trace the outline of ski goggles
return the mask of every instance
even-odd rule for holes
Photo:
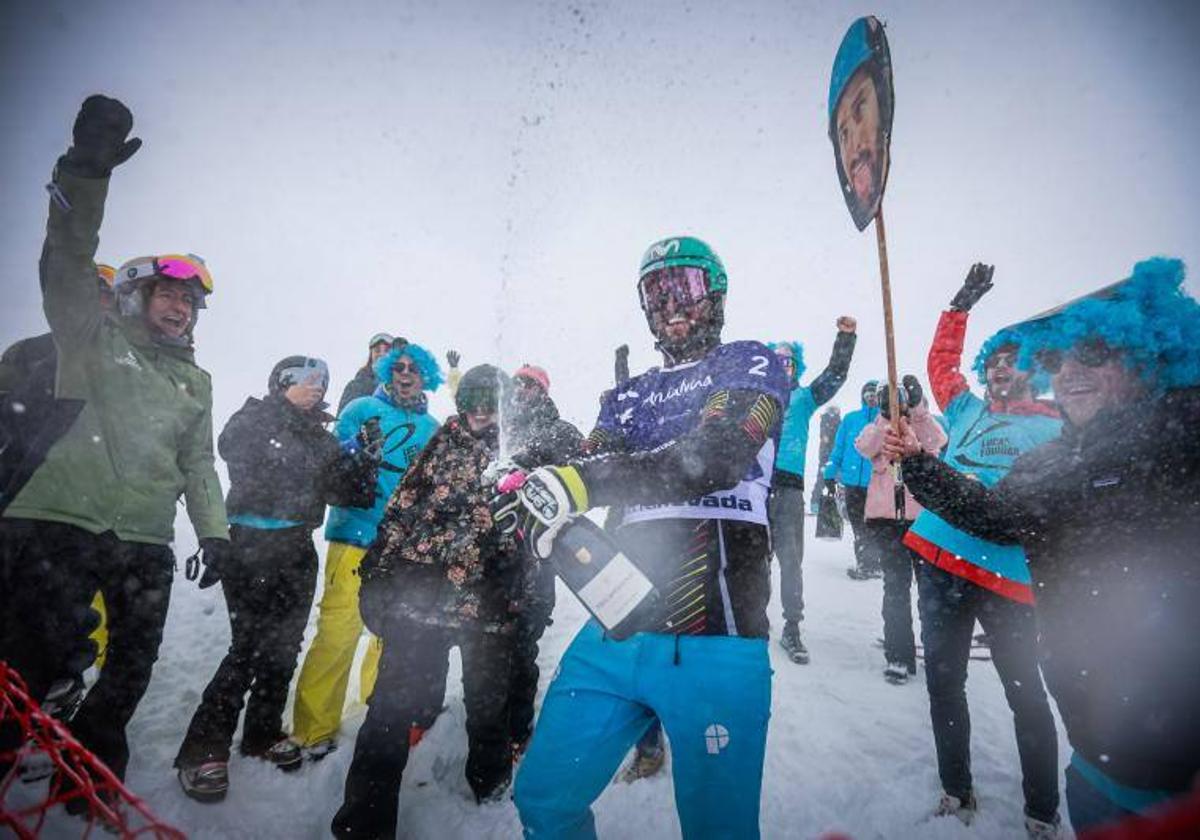
[[[1083,341],[1066,351],[1054,349],[1038,351],[1035,357],[1040,367],[1052,375],[1060,372],[1064,361],[1068,357],[1073,358],[1085,367],[1095,368],[1103,366],[1120,355],[1120,351],[1112,348],[1102,340]]]
[[[116,270],[113,266],[105,264],[97,264],[97,275],[101,288],[111,293],[114,283]]]
[[[213,282],[210,274],[201,258],[194,255],[169,254],[161,256],[134,260],[121,266],[121,275],[118,281],[122,284],[157,278],[164,278],[182,281],[197,281],[204,295],[213,293]],[[203,301],[198,301],[197,306],[203,306]]]
[[[669,266],[649,272],[640,279],[639,287],[642,309],[647,310],[659,309],[669,300],[680,306],[689,306],[700,302],[708,296],[708,272],[699,266]]]
[[[294,385],[317,384],[323,392],[328,389],[329,377],[329,370],[327,365],[323,360],[316,358],[305,358],[302,364],[285,367],[278,372],[276,378],[279,385],[284,390]]]
[[[495,414],[498,408],[499,400],[497,390],[490,388],[469,388],[464,390],[460,388],[456,396],[456,405],[459,411],[465,414]]]

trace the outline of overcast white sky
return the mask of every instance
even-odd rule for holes
[[[898,95],[886,211],[902,369],[920,373],[935,320],[973,260],[996,263],[996,287],[971,321],[970,353],[998,326],[1123,276],[1140,257],[1168,253],[1200,266],[1200,172],[1195,165],[1200,108],[1199,7],[1188,2],[570,2],[18,2],[0,20],[0,283],[0,345],[45,330],[35,272],[47,213],[43,186],[83,97],[95,91],[119,97],[131,107],[144,148],[115,174],[98,257],[117,264],[134,254],[193,251],[207,258],[217,286],[197,327],[198,361],[214,375],[217,427],[251,394],[260,394],[272,363],[291,352],[322,356],[332,364],[334,397],[362,360],[368,335],[385,328],[442,352],[456,346],[469,364],[538,362],[549,368],[559,405],[586,431],[611,374],[612,347],[628,341],[635,372],[657,361],[635,295],[637,262],[646,244],[672,232],[699,235],[723,255],[730,277],[726,338],[799,338],[807,347],[810,375],[824,365],[838,313],[857,315],[861,339],[841,405],[854,404],[859,383],[885,369],[874,230],[857,233],[841,199],[825,129],[829,71],[839,40],[853,18],[873,12],[887,22]]]

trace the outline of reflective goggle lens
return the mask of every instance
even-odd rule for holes
[[[161,276],[179,280],[198,280],[206,294],[213,292],[213,282],[210,274],[200,258],[190,255],[168,255],[159,257],[154,260],[155,272]]]
[[[497,391],[490,389],[468,389],[459,391],[457,397],[457,405],[460,411],[468,414],[479,413],[491,414],[496,412],[498,405]]]
[[[329,372],[326,364],[323,360],[310,358],[305,360],[305,365],[288,367],[281,370],[278,375],[278,381],[284,389],[296,384],[316,384],[324,391],[328,388]]]
[[[655,308],[670,300],[679,305],[691,305],[699,302],[707,297],[708,289],[708,277],[705,269],[695,266],[671,266],[650,272],[642,278],[639,284],[643,307],[648,308]]]

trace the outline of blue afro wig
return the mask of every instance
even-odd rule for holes
[[[771,342],[767,345],[771,351],[774,352],[781,348],[787,348],[791,351],[794,362],[793,382],[798,384],[801,376],[806,369],[804,360],[803,347],[801,343],[797,341],[781,341],[779,342]]]
[[[1018,367],[1035,367],[1037,352],[1044,350],[1066,350],[1084,340],[1099,339],[1112,348],[1122,350],[1125,362],[1153,391],[1200,385],[1200,304],[1182,289],[1186,269],[1180,259],[1158,257],[1139,262],[1130,277],[1042,316],[1011,328],[1019,337],[1020,349]]]
[[[444,382],[444,377],[434,356],[421,346],[413,343],[407,343],[401,347],[393,349],[374,363],[373,368],[377,381],[383,384],[390,384],[392,369],[402,356],[409,356],[416,365],[424,381],[424,390],[433,392]]]
[[[976,373],[979,383],[986,386],[986,361],[992,354],[1005,347],[1015,348],[1019,351],[1016,365],[1018,369],[1029,374],[1029,385],[1031,393],[1036,396],[1049,391],[1049,376],[1045,371],[1034,367],[1032,353],[1022,352],[1024,337],[1019,326],[1017,327],[1006,327],[993,335],[983,344],[972,365],[972,370]]]

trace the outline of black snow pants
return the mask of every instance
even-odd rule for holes
[[[904,663],[914,674],[916,663],[915,639],[913,630],[911,592],[913,580],[914,564],[919,557],[901,542],[911,523],[907,521],[900,522],[889,519],[871,519],[865,523],[877,550],[883,573],[883,586],[882,615],[884,626],[884,652],[887,663]]]
[[[368,713],[356,739],[354,753],[346,780],[343,802],[333,819],[331,829],[334,836],[354,839],[394,837],[397,829],[399,792],[409,753],[409,730],[414,724],[421,725],[431,707],[439,701],[445,689],[446,660],[451,647],[458,646],[461,652],[468,749],[465,776],[477,798],[482,799],[502,789],[511,778],[512,762],[509,744],[508,701],[512,637],[472,630],[451,629],[395,618],[385,632],[377,682],[368,704]]]
[[[784,621],[789,623],[802,621],[804,608],[803,593],[802,566],[804,547],[804,494],[803,477],[798,476],[785,481],[779,481],[772,487],[768,507],[772,545],[780,566],[781,594]]]
[[[547,562],[539,572],[536,597],[530,600],[518,617],[512,652],[509,720],[510,740],[515,746],[526,743],[533,731],[534,707],[540,674],[537,662],[540,640],[550,622],[555,603],[555,574],[552,566]]]
[[[867,492],[867,487],[853,487],[843,485],[846,511],[854,536],[854,550],[856,566],[861,571],[876,572],[880,570],[879,550],[872,533],[865,523],[865,508]]]
[[[940,779],[946,792],[963,799],[973,789],[970,768],[970,718],[965,690],[970,652],[976,619],[987,634],[993,660],[1013,716],[1022,772],[1026,814],[1042,821],[1053,821],[1059,805],[1056,731],[1037,661],[1037,631],[1033,606],[1020,604],[921,560],[916,569],[922,642],[924,646],[926,678]]]
[[[105,666],[69,725],[76,738],[107,765],[120,779],[124,777],[130,754],[125,730],[148,686],[165,625],[175,562],[169,546],[121,541],[111,531],[96,535],[72,525],[38,520],[1,519],[0,532],[0,654],[24,679],[32,697],[40,701],[55,679],[66,673],[80,673],[95,657],[95,647],[86,637],[96,624],[91,602],[99,589],[106,605],[109,638]],[[0,752],[12,748],[20,740],[15,728],[6,727],[0,737]]]
[[[222,584],[232,629],[230,647],[205,690],[174,763],[178,768],[214,760],[226,762],[245,696],[249,692],[242,738],[243,752],[259,754],[283,736],[282,716],[315,590],[318,562],[309,526],[272,530],[235,526],[230,529],[235,560],[229,569],[222,569]]]

